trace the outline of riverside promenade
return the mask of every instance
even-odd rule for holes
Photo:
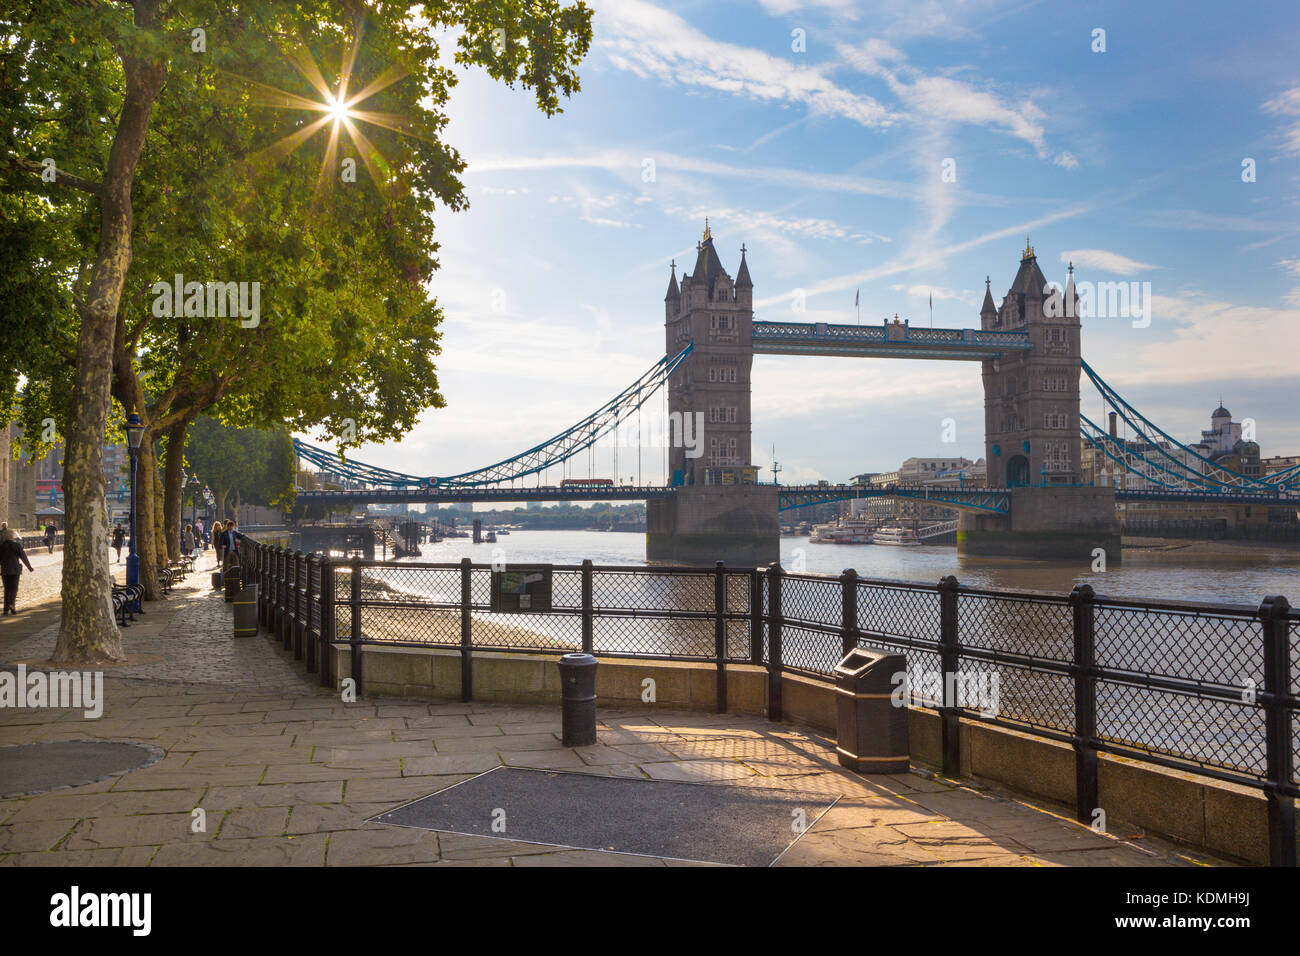
[[[797,726],[738,716],[656,710],[600,711],[599,742],[591,748],[564,748],[559,739],[559,707],[364,698],[349,704],[319,686],[271,640],[232,637],[231,608],[208,585],[211,553],[197,571],[124,631],[128,662],[105,669],[103,717],[87,720],[80,710],[0,708],[0,746],[82,740],[131,741],[154,748],[154,763],[84,785],[0,799],[0,866],[394,865],[635,866],[683,865],[683,861],[370,823],[366,819],[500,766],[658,780],[773,788],[840,797],[780,857],[777,865],[968,866],[1190,866],[1222,863],[1111,820],[1111,834],[1097,834],[1071,820],[1068,810],[991,788],[923,773],[862,777],[838,767],[832,740]],[[58,624],[57,600],[0,623],[0,667],[48,670]],[[664,827],[674,812],[667,806],[645,828]]]

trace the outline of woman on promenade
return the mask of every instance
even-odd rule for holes
[[[194,529],[192,524],[187,524],[183,532],[182,539],[182,546],[183,554],[193,557],[195,554],[195,536]]]
[[[218,520],[214,523],[212,534],[215,553],[216,565],[219,569],[224,569],[224,565],[225,533],[224,534],[225,526],[223,521]]]
[[[27,557],[20,541],[14,531],[6,527],[0,535],[0,575],[3,579],[4,615],[16,614],[16,599],[19,581],[23,564],[30,571],[34,570]]]

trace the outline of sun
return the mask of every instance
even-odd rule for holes
[[[331,118],[337,123],[350,118],[351,114],[348,103],[341,96],[329,99],[326,111]]]
[[[349,90],[362,36],[362,21],[355,22],[350,44],[342,59],[337,88],[332,90],[309,52],[302,44],[285,51],[287,58],[318,95],[316,100],[250,79],[243,78],[254,90],[254,101],[260,105],[319,113],[318,117],[255,154],[250,159],[275,161],[290,153],[320,130],[329,128],[325,152],[316,190],[329,189],[335,177],[342,130],[376,183],[383,183],[388,176],[380,167],[382,160],[376,148],[358,126],[362,122],[420,139],[426,139],[405,116],[365,109],[366,100],[410,74],[405,67],[391,65],[356,93]]]

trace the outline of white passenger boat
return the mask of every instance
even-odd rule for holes
[[[916,533],[911,529],[899,527],[882,527],[873,534],[873,543],[881,545],[912,546],[922,544]]]
[[[873,535],[866,521],[859,519],[842,520],[836,522],[814,526],[810,539],[810,543],[857,544],[872,544]]]

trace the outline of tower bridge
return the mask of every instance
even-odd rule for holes
[[[295,440],[296,453],[320,468],[361,484],[361,488],[300,493],[303,503],[643,500],[647,501],[647,558],[683,562],[767,563],[779,555],[778,512],[829,501],[874,497],[923,499],[959,511],[958,548],[963,553],[1089,560],[1100,547],[1111,562],[1120,561],[1120,533],[1115,506],[1117,500],[1300,505],[1300,465],[1266,478],[1233,473],[1174,440],[1121,398],[1081,357],[1079,312],[1072,265],[1064,291],[1050,290],[1028,241],[1008,292],[995,303],[988,277],[978,328],[915,328],[897,319],[869,326],[758,321],[753,314],[753,285],[743,245],[735,279],[724,269],[707,226],[692,271],[679,277],[673,262],[665,301],[665,354],[644,375],[595,412],[550,439],[493,465],[447,477],[418,477],[345,460],[335,453]],[[752,457],[751,377],[754,356],[773,354],[980,362],[984,387],[986,487],[825,485],[787,486],[759,483]],[[667,485],[515,485],[589,449],[663,388],[670,422],[703,422],[699,444],[670,441]],[[1143,442],[1122,442],[1080,415],[1080,386],[1083,373]],[[1082,482],[1081,441],[1117,464],[1119,473],[1140,477],[1139,489],[1089,486]]]

